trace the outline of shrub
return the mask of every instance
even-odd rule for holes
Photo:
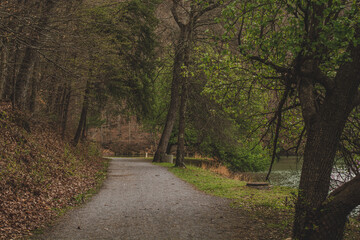
[[[269,154],[263,149],[261,145],[253,142],[247,142],[243,143],[236,144],[228,145],[230,144],[217,143],[203,144],[202,149],[206,155],[207,154],[221,162],[225,163],[225,164],[231,171],[246,172],[252,172],[263,171],[269,166],[270,160]]]

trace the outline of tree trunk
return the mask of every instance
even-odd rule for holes
[[[18,45],[16,44],[14,44],[14,50],[13,48],[14,55],[13,62],[12,66],[13,66],[11,73],[9,74],[8,83],[7,82],[4,94],[5,92],[5,99],[11,100],[12,104],[12,107],[15,108],[15,88],[16,80],[19,70],[18,64],[19,66],[20,64],[20,60],[22,59],[21,52]]]
[[[86,86],[83,103],[81,114],[77,130],[75,134],[74,138],[72,142],[75,147],[79,142],[81,135],[82,135],[84,126],[86,126],[87,111],[88,111],[89,100],[90,86],[89,81],[88,81]]]
[[[65,96],[64,106],[63,110],[61,126],[61,133],[62,139],[64,139],[67,125],[68,112],[69,108],[70,101],[71,95],[71,89],[70,84],[69,84],[66,89],[67,89],[67,92]]]
[[[59,94],[60,97],[58,102],[57,103],[58,105],[57,110],[57,114],[59,117],[59,125],[62,125],[62,122],[64,118],[64,113],[65,103],[67,95],[68,90],[67,87],[67,83],[64,83],[61,88],[61,95]]]
[[[61,109],[61,102],[64,92],[64,87],[62,83],[55,87],[53,92],[49,92],[49,99],[48,97],[49,103],[49,112],[53,113],[57,116],[59,117],[62,112]]]
[[[3,42],[3,46],[1,50],[1,57],[0,82],[0,98],[1,100],[4,95],[5,88],[8,76],[8,47]]]
[[[199,4],[197,7],[196,4],[192,5],[191,2],[173,0],[171,9],[172,15],[180,30],[179,40],[176,47],[173,71],[173,78],[171,92],[171,100],[166,122],[157,150],[154,157],[153,162],[161,162],[165,154],[174,124],[179,103],[179,88],[183,83],[185,78],[182,67],[188,67],[191,48],[194,40],[193,35],[199,18],[204,14],[220,6],[222,1],[215,2],[217,3],[205,4],[202,9]],[[184,16],[180,17],[179,14],[183,14],[186,12],[186,20],[184,20]],[[181,11],[177,11],[180,7]]]
[[[29,84],[32,74],[32,70],[34,66],[35,60],[35,51],[31,48],[33,47],[27,47],[25,50],[25,54],[21,64],[19,72],[17,75],[15,83],[14,100],[15,106],[16,106],[20,109],[24,109],[27,101],[28,96],[27,96]]]
[[[327,89],[326,96],[321,105],[317,108],[313,96],[313,88],[307,79],[302,79],[300,83],[299,92],[299,96],[302,108],[307,131],[307,138],[304,155],[304,160],[300,182],[298,198],[296,206],[295,218],[293,230],[293,238],[301,240],[313,240],[318,239],[335,240],[342,239],[346,217],[354,207],[360,204],[360,195],[359,191],[360,183],[359,177],[335,190],[332,194],[328,195],[331,175],[335,156],[343,129],[350,113],[355,107],[356,99],[359,95],[358,90],[360,82],[360,71],[358,67],[360,64],[360,47],[350,46],[352,61],[343,64],[340,68],[334,80],[334,87]]]
[[[153,162],[162,162],[164,158],[166,151],[167,146],[170,139],[171,134],[176,118],[176,113],[178,112],[179,98],[179,89],[181,81],[182,75],[181,77],[182,70],[181,68],[183,64],[184,60],[184,44],[185,38],[184,31],[181,31],[180,38],[178,43],[175,49],[175,56],[173,68],[173,74],[171,90],[171,98],[165,126],[163,130],[161,138],[154,156]]]
[[[29,96],[28,107],[30,112],[32,113],[35,111],[36,105],[36,99],[38,88],[38,83],[41,77],[40,70],[40,63],[38,58],[37,57],[35,64],[32,76],[31,85],[31,90]]]
[[[37,54],[35,50],[38,45],[45,27],[47,26],[49,18],[50,12],[56,3],[52,0],[46,0],[40,14],[41,14],[38,24],[36,26],[36,31],[31,32],[31,39],[28,46],[26,47],[25,52],[20,68],[19,72],[16,77],[13,101],[16,106],[21,109],[25,109],[25,105],[28,101],[27,97],[28,98],[27,94],[30,83],[32,73],[31,71],[34,65],[36,56]]]
[[[87,115],[85,115],[85,121],[84,119],[83,124],[81,136],[80,140],[83,142],[85,141],[87,134]]]
[[[176,158],[175,166],[178,167],[184,168],[186,167],[184,162],[185,148],[185,136],[186,116],[186,111],[187,91],[187,84],[188,83],[184,82],[182,88],[181,100],[179,112],[179,125],[178,140]]]
[[[321,123],[315,124],[308,130],[308,134],[306,144],[304,155],[304,160],[300,183],[299,190],[299,195],[296,207],[294,230],[294,235],[295,239],[340,239],[338,238],[318,238],[316,231],[321,227],[323,229],[329,226],[320,226],[324,224],[319,221],[321,217],[321,212],[324,210],[322,206],[328,195],[331,174],[335,155],[343,127],[343,124],[336,125],[338,122]]]

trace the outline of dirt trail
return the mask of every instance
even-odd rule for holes
[[[113,158],[110,165],[108,177],[99,193],[87,204],[70,212],[63,217],[51,228],[42,235],[34,239],[118,239],[154,239],[158,240],[165,239],[227,239],[263,239],[255,236],[253,231],[252,238],[248,237],[249,226],[257,224],[243,212],[230,208],[228,200],[210,196],[196,190],[192,186],[177,178],[164,168],[152,165],[149,161],[142,159]]]

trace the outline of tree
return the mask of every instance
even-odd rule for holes
[[[63,138],[70,134],[74,134],[74,144],[78,142],[81,137],[86,135],[87,120],[95,112],[99,112],[106,101],[114,102],[121,108],[143,116],[149,113],[152,101],[152,86],[156,61],[154,61],[154,49],[156,45],[154,32],[157,22],[154,13],[158,0],[141,1],[135,0],[109,3],[109,1],[98,0],[94,1],[61,1],[45,0],[23,1],[11,0],[0,2],[0,60],[0,100],[12,101],[13,106],[25,111],[30,111],[32,115],[48,115],[59,129]]]
[[[31,79],[37,55],[37,51],[44,36],[45,29],[49,25],[50,13],[55,8],[55,2],[51,0],[45,1],[35,1],[31,3],[23,2],[8,1],[0,6],[4,10],[2,14],[5,20],[2,24],[2,30],[4,33],[2,40],[2,65],[3,69],[1,82],[2,98],[10,98],[17,107],[23,110],[27,108],[28,99],[29,99],[28,93],[31,85]],[[9,71],[10,59],[13,61],[12,71]],[[15,54],[12,60],[9,53],[12,49]],[[24,48],[20,55],[20,47]],[[15,26],[19,23],[19,27]],[[12,90],[11,94],[8,92]]]
[[[359,175],[335,190],[329,194],[330,178],[340,141],[344,133],[344,128],[354,110],[359,104],[359,97],[360,71],[358,67],[360,63],[360,28],[359,1],[262,1],[242,2],[234,1],[224,12],[226,35],[228,39],[236,39],[238,47],[238,53],[242,58],[242,68],[254,75],[248,79],[275,89],[283,95],[278,108],[276,118],[281,121],[281,114],[285,109],[283,102],[288,102],[290,97],[300,106],[306,131],[306,140],[304,152],[304,158],[296,210],[293,232],[293,239],[342,239],[346,218],[353,208],[360,204],[360,195],[358,189],[360,185],[360,179]],[[233,41],[229,44],[237,44]]]
[[[189,80],[186,71],[190,64],[192,51],[196,40],[196,29],[203,15],[215,9],[221,5],[221,1],[210,2],[200,1],[193,2],[189,1],[182,2],[177,0],[173,0],[172,3],[171,13],[176,23],[180,30],[175,48],[171,92],[170,104],[164,129],[157,149],[153,161],[155,162],[159,162],[163,161],[171,134],[176,118],[176,114],[179,108],[179,124],[178,145],[176,162],[176,166],[184,167],[185,123],[185,119],[187,95],[187,91]]]
[[[87,47],[84,54],[85,58],[80,63],[85,62],[85,75],[87,79],[85,90],[83,94],[83,101],[79,124],[73,142],[76,146],[81,136],[85,136],[85,132],[88,115],[91,111],[90,106],[92,102],[93,108],[97,105],[100,107],[100,113],[105,102],[112,101],[118,103],[119,107],[131,112],[144,116],[150,111],[152,99],[151,87],[153,79],[156,63],[153,57],[156,44],[154,32],[157,22],[154,16],[154,11],[156,8],[157,1],[143,1],[133,0],[112,5],[104,4],[90,7],[84,17],[86,24],[80,27],[83,35],[92,37],[85,41]]]
[[[195,126],[199,135],[202,140],[198,150],[206,155],[225,163],[230,170],[251,172],[264,171],[269,165],[269,150],[267,149],[272,133],[272,129],[265,131],[271,119],[274,109],[271,101],[274,97],[272,92],[270,92],[260,84],[250,81],[247,77],[253,76],[253,73],[243,71],[242,65],[237,57],[232,54],[228,46],[219,44],[212,50],[209,45],[198,50],[199,61],[201,62],[199,71],[206,76],[201,86],[194,90],[191,103],[191,124]],[[202,79],[199,75],[195,79]]]

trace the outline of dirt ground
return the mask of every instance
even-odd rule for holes
[[[37,235],[33,239],[158,239],[172,239],[176,240],[185,239],[244,239],[280,239],[273,238],[271,233],[268,234],[263,222],[251,216],[249,212],[239,209],[230,208],[231,201],[229,200],[207,195],[195,189],[190,185],[179,179],[162,167],[152,165],[149,160],[139,159],[113,158],[110,164],[108,177],[99,193],[83,206],[73,210],[57,221],[54,226],[48,229],[41,235]]]

